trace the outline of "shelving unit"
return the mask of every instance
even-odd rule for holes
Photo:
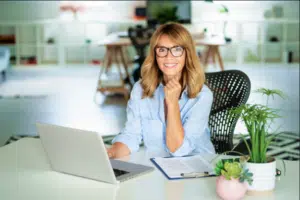
[[[0,22],[0,35],[14,35],[16,39],[15,44],[6,44],[0,43],[0,46],[8,46],[11,50],[11,54],[13,58],[12,65],[25,65],[24,58],[34,57],[37,65],[60,65],[62,66],[70,64],[99,64],[104,57],[105,47],[98,46],[97,42],[105,37],[108,33],[108,27],[113,24],[113,25],[118,24],[124,26],[124,24],[128,24],[128,26],[133,26],[137,24],[145,24],[145,21],[125,20],[121,22],[105,21],[81,21],[75,20],[71,21],[53,20],[42,20],[44,21],[22,22]],[[51,37],[52,43],[48,42]],[[91,40],[91,42],[87,42],[86,40]]]
[[[221,53],[225,62],[235,62],[239,64],[248,63],[264,63],[268,62],[277,63],[287,63],[288,52],[292,52],[293,56],[293,63],[299,63],[299,20],[279,19],[266,19],[268,20],[254,21],[246,21],[228,20],[227,29],[227,35],[234,40],[228,45],[220,48]],[[213,27],[212,24],[215,22],[209,21],[194,20],[194,25],[200,27],[206,27],[216,33],[220,28],[217,28],[225,21],[216,21]],[[271,36],[275,36],[278,40],[278,42],[269,42]],[[232,54],[234,54],[234,60],[232,55]]]
[[[24,65],[23,57],[34,57],[37,65],[57,65],[64,66],[70,64],[97,64],[103,59],[105,51],[105,47],[98,46],[97,41],[102,39],[110,32],[109,28],[112,24],[116,27],[123,27],[121,31],[125,31],[126,27],[138,24],[146,25],[146,21],[125,20],[120,22],[100,21],[77,21],[43,20],[45,21],[22,22],[0,22],[0,35],[15,35],[15,44],[0,44],[0,46],[8,46],[11,50],[11,54],[15,59],[11,65]],[[293,57],[293,62],[299,62],[299,20],[268,19],[260,21],[243,21],[229,20],[227,27],[228,36],[233,39],[232,43],[219,49],[225,62],[234,62],[239,64],[248,63],[263,63],[267,62],[282,63],[286,63],[288,53],[292,51]],[[203,21],[194,19],[192,25],[187,25],[187,27],[208,27],[212,29],[218,30],[223,21]],[[273,36],[277,37],[278,42],[270,42],[269,39]],[[193,29],[200,32],[203,29]],[[51,37],[53,44],[48,41]],[[86,41],[91,39],[91,43]],[[129,51],[134,51],[133,47]]]

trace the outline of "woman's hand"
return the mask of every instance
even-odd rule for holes
[[[113,144],[110,148],[106,148],[107,153],[109,158],[118,158],[126,156],[130,154],[130,151],[128,147],[124,144],[120,142],[117,142]]]
[[[182,86],[181,86],[177,77],[175,77],[169,81],[168,82],[164,88],[165,98],[165,99],[167,106],[177,105],[176,104],[176,102],[177,104],[182,90]]]
[[[115,156],[115,152],[114,148],[110,147],[111,148],[106,148],[107,153],[109,158],[114,158]]]

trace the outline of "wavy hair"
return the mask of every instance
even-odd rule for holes
[[[195,98],[202,88],[205,81],[205,76],[204,71],[201,65],[198,57],[196,53],[195,44],[190,33],[180,24],[172,22],[159,26],[158,28],[153,34],[150,40],[150,46],[149,53],[146,58],[142,66],[141,71],[141,84],[143,91],[142,98],[152,97],[156,89],[162,80],[163,76],[161,71],[158,66],[156,59],[155,48],[159,40],[162,35],[166,35],[175,43],[183,47],[184,47],[186,54],[185,65],[182,71],[182,75],[181,82],[183,89],[187,87],[188,97],[191,98]]]

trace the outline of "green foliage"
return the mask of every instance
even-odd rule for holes
[[[263,95],[272,96],[274,100],[274,95],[277,95],[281,97],[281,98],[285,98],[285,96],[283,92],[277,89],[271,90],[272,89],[260,88],[255,91],[255,92],[263,94]]]
[[[244,169],[240,175],[239,180],[240,182],[244,182],[246,181],[251,185],[252,185],[253,179],[252,180],[253,173],[249,172],[249,169],[245,169],[245,171]]]
[[[271,135],[268,131],[268,127],[272,124],[273,120],[280,117],[278,114],[278,110],[270,108],[266,105],[266,106],[258,104],[246,104],[235,108],[231,109],[230,113],[234,116],[240,116],[244,123],[247,129],[251,142],[251,148],[246,141],[244,136],[243,138],[246,144],[250,157],[250,162],[259,163],[264,163],[268,162],[266,153],[268,147],[274,139],[278,134],[273,134]],[[272,96],[274,99],[274,95],[277,95],[283,98],[286,96],[279,90],[273,90],[262,88],[259,89],[254,92],[257,92],[267,96],[267,104],[269,96]]]
[[[225,162],[224,167],[225,168],[221,170],[221,174],[226,177],[227,180],[230,180],[231,177],[236,179],[237,177],[238,179],[241,173],[242,169],[240,165],[240,163],[236,162],[231,163],[229,162]]]
[[[220,13],[229,13],[229,12],[228,8],[224,5],[221,5],[221,8],[219,10]]]
[[[219,176],[223,175],[227,181],[232,179],[230,178],[239,179],[240,182],[244,182],[246,181],[251,185],[253,180],[252,178],[253,174],[248,171],[248,169],[245,169],[244,165],[244,161],[241,159],[242,160],[236,159],[222,159],[224,160],[219,160],[216,165],[215,170],[216,175]]]
[[[160,24],[163,24],[169,22],[177,22],[179,18],[178,19],[177,12],[177,6],[174,6],[170,4],[166,3],[159,5],[153,8],[150,12],[152,12],[152,15],[158,20]]]

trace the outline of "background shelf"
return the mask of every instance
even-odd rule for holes
[[[99,64],[103,60],[106,50],[104,46],[98,46],[97,41],[101,40],[111,33],[112,29],[107,22],[83,21],[79,22],[73,21],[59,21],[48,22],[50,21],[41,22],[6,24],[0,24],[0,35],[13,35],[15,38],[15,43],[8,43],[0,44],[0,46],[8,46],[11,50],[13,65],[18,65],[23,62],[22,58],[27,57],[35,57],[37,65],[50,64],[65,65],[70,63],[89,64]],[[286,55],[292,54],[292,62],[299,62],[299,20],[277,19],[275,20],[247,21],[239,21],[229,20],[227,24],[227,35],[232,38],[232,42],[228,45],[220,47],[221,54],[225,62],[235,62],[239,64],[246,63],[257,63],[272,62],[287,63]],[[185,25],[190,30],[200,32],[204,28],[217,29],[213,27],[220,26],[220,21],[212,21],[210,22],[195,20],[192,25]],[[135,26],[136,22],[127,22],[113,23],[113,31],[126,31],[126,27]],[[135,54],[135,50],[132,46],[127,48],[131,61]],[[202,51],[205,47],[199,46],[196,49]],[[271,38],[279,40],[276,42],[270,42]],[[88,39],[91,43],[85,43]]]

